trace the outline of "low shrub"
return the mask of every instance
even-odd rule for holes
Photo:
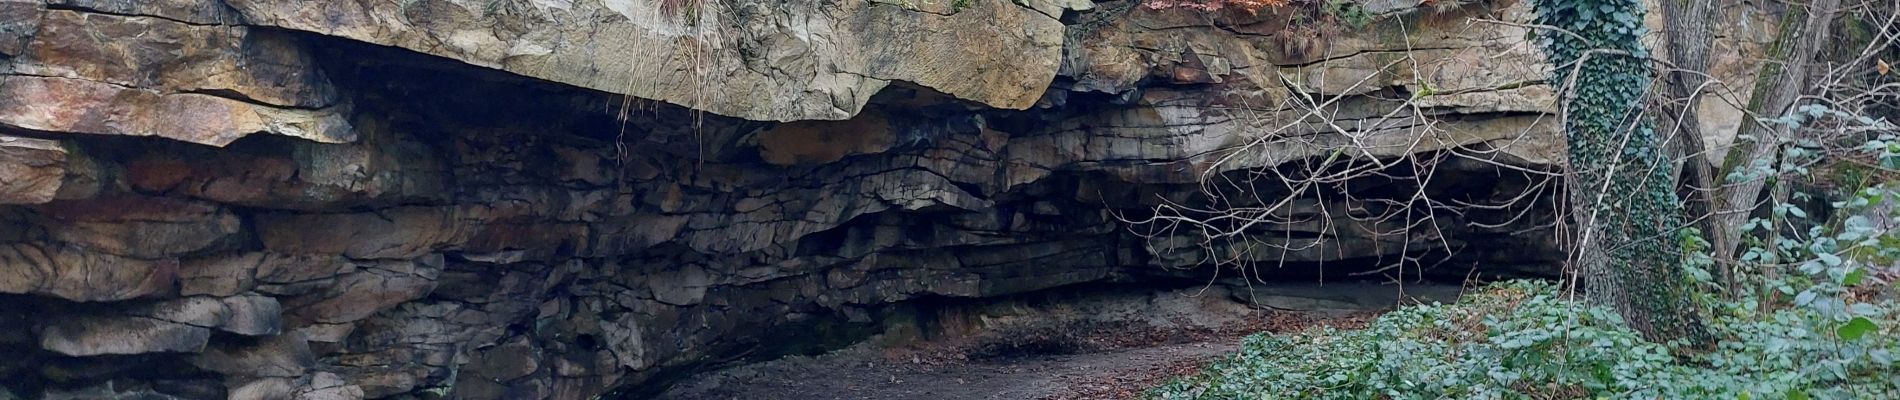
[[[1772,204],[1766,215],[1743,224],[1744,248],[1735,263],[1721,267],[1705,253],[1708,246],[1693,229],[1679,230],[1686,282],[1715,339],[1712,348],[1692,349],[1682,343],[1654,343],[1641,338],[1608,309],[1590,306],[1550,283],[1521,281],[1492,284],[1454,303],[1411,306],[1386,314],[1359,331],[1312,330],[1290,335],[1257,334],[1244,340],[1242,350],[1192,376],[1175,380],[1148,393],[1157,399],[1540,399],[1567,398],[1719,399],[1900,399],[1900,375],[1895,360],[1900,348],[1892,323],[1900,306],[1893,281],[1900,280],[1900,185],[1887,176],[1871,182],[1849,182],[1850,191],[1831,195],[1825,215],[1811,216],[1801,205],[1817,203],[1815,195],[1799,192]],[[1849,164],[1890,174],[1900,161],[1900,126],[1811,103],[1784,117],[1764,122],[1796,127],[1833,126],[1846,135],[1784,144],[1778,163],[1759,163],[1729,175],[1731,183],[1753,179],[1802,179],[1815,176],[1808,167]]]
[[[1894,374],[1897,341],[1877,329],[1861,331],[1815,307],[1791,307],[1757,315],[1747,303],[1728,308],[1712,319],[1712,328],[1724,337],[1716,349],[1674,357],[1667,346],[1645,341],[1607,309],[1584,306],[1561,293],[1554,284],[1515,280],[1488,286],[1455,303],[1406,307],[1387,314],[1360,330],[1317,329],[1289,335],[1258,334],[1246,338],[1239,352],[1208,366],[1201,374],[1171,381],[1149,393],[1155,399],[1427,399],[1678,398],[1715,399],[1900,398],[1900,375]],[[1860,303],[1847,321],[1891,320],[1891,308]]]

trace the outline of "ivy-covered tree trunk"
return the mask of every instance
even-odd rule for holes
[[[1538,23],[1549,28],[1538,33],[1539,41],[1553,67],[1553,82],[1561,85],[1563,122],[1569,148],[1570,169],[1568,189],[1571,214],[1577,224],[1576,261],[1589,300],[1615,308],[1632,327],[1651,339],[1661,342],[1680,339],[1703,343],[1707,335],[1690,295],[1681,267],[1681,207],[1673,187],[1676,168],[1662,140],[1644,118],[1639,106],[1652,80],[1648,53],[1641,43],[1645,6],[1641,0],[1535,0]]]

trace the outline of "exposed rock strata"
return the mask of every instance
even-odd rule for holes
[[[556,82],[684,105],[723,115],[758,120],[844,119],[856,114],[874,94],[894,81],[912,82],[994,107],[1018,109],[1030,107],[1055,73],[1063,26],[1054,16],[1001,1],[937,2],[909,2],[868,0],[761,2],[691,0],[674,12],[663,12],[658,0],[458,2],[454,1],[325,3],[246,0],[228,0],[246,23],[293,29],[410,49]]]
[[[55,198],[64,178],[67,153],[58,142],[45,140],[7,136],[0,136],[0,204],[36,204],[49,202]]]
[[[629,391],[725,361],[834,347],[931,302],[1010,295],[1092,282],[1206,278],[1209,256],[1245,261],[1250,278],[1337,276],[1358,271],[1401,276],[1548,275],[1561,257],[1549,239],[1549,172],[1563,153],[1549,114],[1554,96],[1520,27],[1466,22],[1473,16],[1523,21],[1527,7],[1506,2],[1441,11],[1406,2],[1368,2],[1374,25],[1290,24],[1295,12],[1207,15],[1136,8],[1132,2],[711,2],[668,16],[651,0],[330,2],[238,0],[0,0],[0,355],[0,380],[14,394],[45,398],[138,397],[281,399],[429,398],[582,398]],[[1258,225],[1244,241],[1208,244],[1189,232],[1148,231],[1127,222],[1162,204],[1252,206],[1282,200],[1281,221]],[[1365,176],[1295,193],[1279,178],[1323,159],[1390,163]],[[1198,183],[1208,176],[1249,184],[1218,202]],[[1747,74],[1743,61],[1724,61],[1724,74]]]

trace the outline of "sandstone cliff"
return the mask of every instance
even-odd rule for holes
[[[1257,15],[1146,9],[1128,1],[1046,0],[897,0],[702,1],[664,12],[660,0],[159,0],[0,0],[0,355],[0,381],[14,396],[54,398],[169,396],[180,398],[583,398],[637,389],[706,365],[807,349],[854,335],[916,300],[999,296],[1093,282],[1205,278],[1210,256],[1241,260],[1267,279],[1371,271],[1397,264],[1406,276],[1550,275],[1562,256],[1550,238],[1552,179],[1562,149],[1542,60],[1526,37],[1527,5],[1373,0],[1350,3],[1353,19],[1308,3]],[[1245,248],[1129,222],[1164,204],[1247,208],[1284,200],[1279,222],[1250,227]],[[1753,8],[1737,7],[1719,49],[1718,77],[1745,83],[1773,32]],[[1284,183],[1316,159],[1343,159],[1377,171],[1299,192]],[[1733,106],[1710,101],[1706,121],[1738,122]],[[1246,185],[1203,189],[1207,176]]]

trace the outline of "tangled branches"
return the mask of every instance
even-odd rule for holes
[[[1321,280],[1329,262],[1346,261],[1348,276],[1381,277],[1397,281],[1420,278],[1430,269],[1438,276],[1462,276],[1476,271],[1478,258],[1465,253],[1472,269],[1438,269],[1480,240],[1497,240],[1477,247],[1510,246],[1503,241],[1549,232],[1553,197],[1557,174],[1548,169],[1555,160],[1537,150],[1554,141],[1554,130],[1542,114],[1476,112],[1450,105],[1474,96],[1514,95],[1527,86],[1523,81],[1445,83],[1444,74],[1425,76],[1407,71],[1477,68],[1462,63],[1501,58],[1482,48],[1413,50],[1404,26],[1385,26],[1404,38],[1361,75],[1314,75],[1333,66],[1315,64],[1281,67],[1252,78],[1262,95],[1226,96],[1245,100],[1200,110],[1230,122],[1217,128],[1231,145],[1193,158],[1191,169],[1200,172],[1200,197],[1162,199],[1151,215],[1128,219],[1163,266],[1216,265],[1216,271],[1238,271],[1248,282],[1260,281],[1266,267],[1319,268]],[[1506,27],[1478,27],[1474,30],[1506,42],[1523,36],[1522,31]],[[1536,80],[1536,70],[1501,71]],[[1501,57],[1530,59],[1530,52],[1514,52]],[[1545,249],[1524,246],[1517,250],[1534,254]]]

